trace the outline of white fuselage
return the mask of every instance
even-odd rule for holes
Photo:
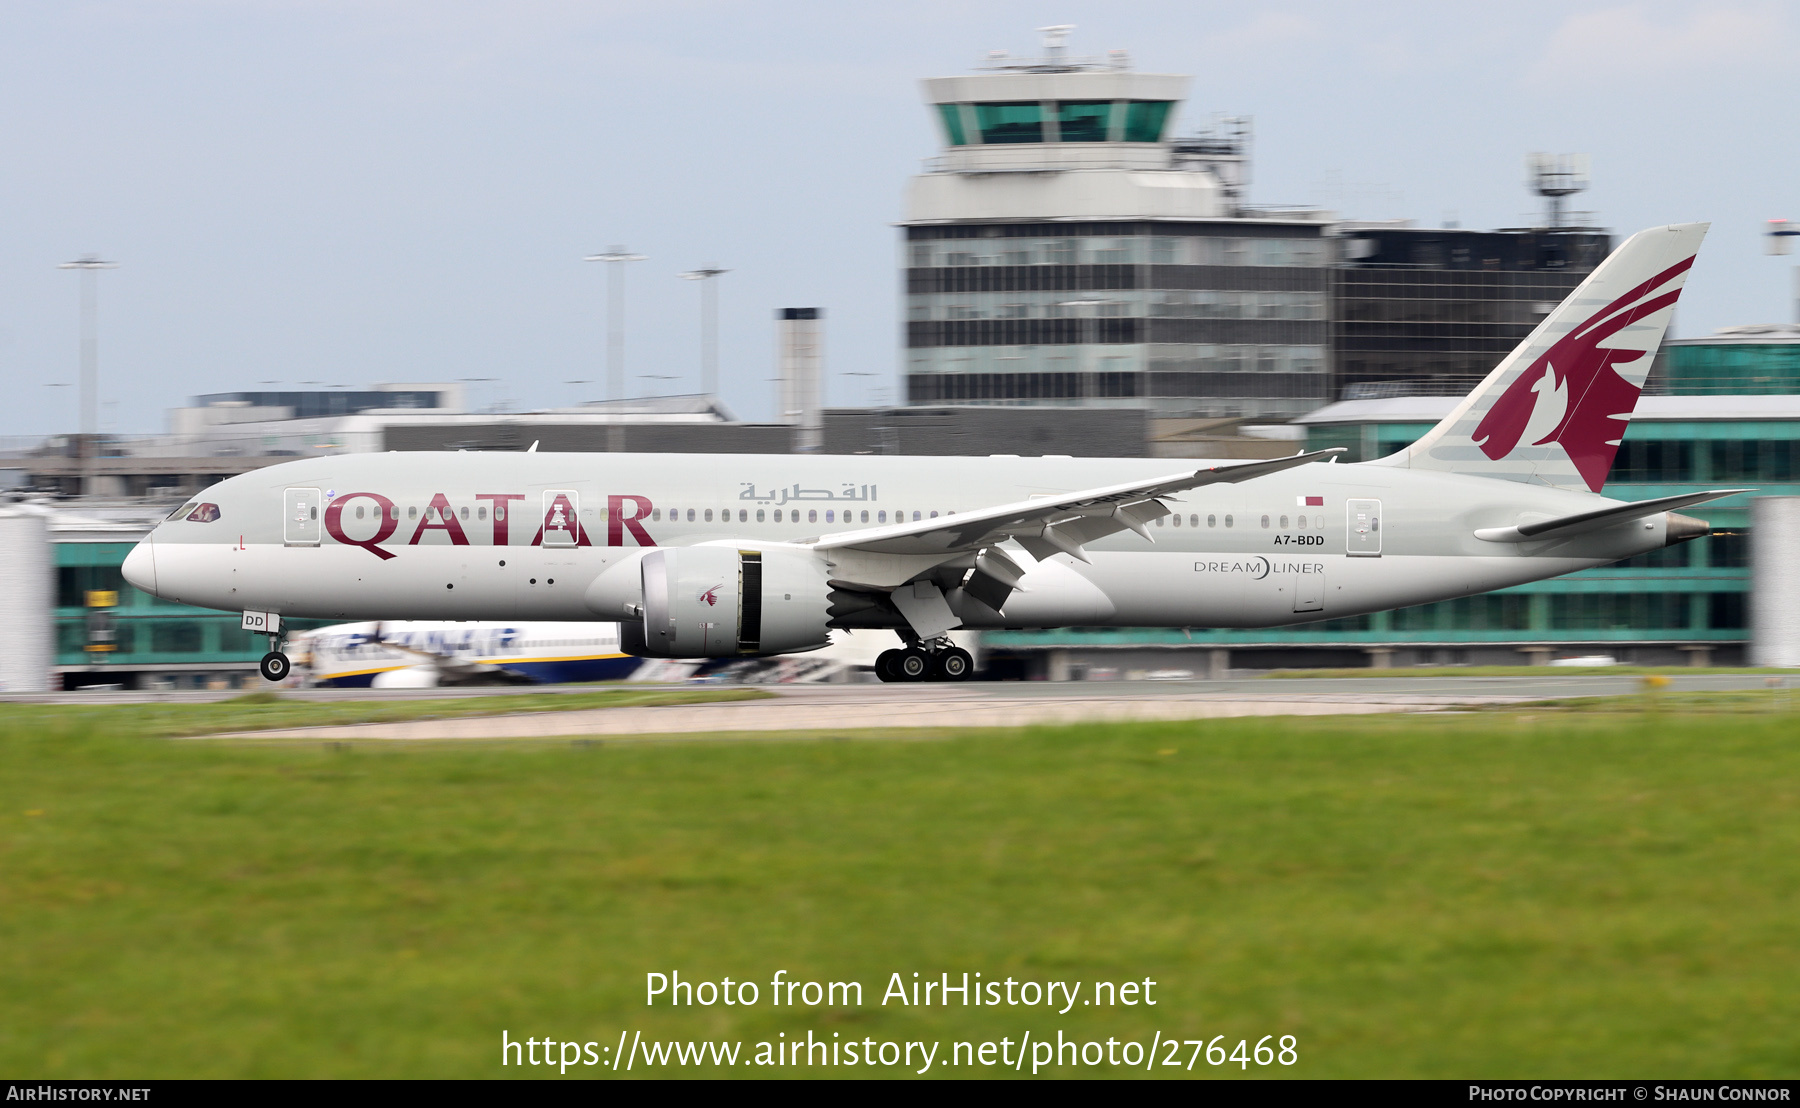
[[[714,544],[807,551],[806,541],[903,518],[911,521],[1193,469],[1210,463],[1151,459],[983,458],[389,452],[289,462],[230,478],[191,501],[217,505],[216,520],[164,522],[127,562],[129,579],[159,596],[205,607],[340,619],[557,620],[619,619],[619,611],[597,609],[587,594],[599,575],[641,555],[644,547]],[[968,627],[1122,626],[1259,627],[1335,618],[1482,592],[1588,568],[1664,545],[1663,518],[1641,519],[1553,542],[1495,543],[1473,533],[1614,504],[1599,496],[1499,479],[1369,465],[1313,463],[1235,484],[1210,484],[1168,500],[1173,513],[1148,528],[1154,542],[1127,530],[1090,543],[1086,563],[1064,554],[1038,561],[1017,553],[1028,572],[998,613],[974,606],[961,615]]]

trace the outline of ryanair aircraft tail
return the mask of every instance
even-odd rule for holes
[[[1373,464],[1486,476],[1598,492],[1603,485],[1708,224],[1694,223],[1648,229],[1629,237],[1438,425],[1408,448]]]

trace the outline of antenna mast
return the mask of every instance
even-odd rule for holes
[[[1589,188],[1589,159],[1587,154],[1559,154],[1532,153],[1527,156],[1528,186],[1547,200],[1548,230],[1559,230],[1568,227],[1563,199]]]

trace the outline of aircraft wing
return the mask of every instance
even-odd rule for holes
[[[1679,495],[1617,505],[1591,511],[1504,527],[1482,528],[1474,532],[1476,538],[1489,542],[1512,543],[1562,538],[1601,528],[1613,524],[1753,490],[1749,489],[1726,489]]]
[[[897,555],[941,555],[948,558],[1013,539],[1040,560],[1062,552],[1086,563],[1083,544],[1128,529],[1154,542],[1145,525],[1170,512],[1160,498],[1210,484],[1242,482],[1313,462],[1344,452],[1341,447],[1273,459],[1221,465],[1204,469],[1179,471],[1163,477],[1023,501],[931,519],[830,535],[809,545],[821,550],[848,550]]]

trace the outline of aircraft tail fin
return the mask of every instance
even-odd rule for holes
[[[1487,476],[1597,492],[1603,486],[1708,224],[1692,223],[1647,229],[1629,237],[1441,422],[1411,446],[1374,464]]]

